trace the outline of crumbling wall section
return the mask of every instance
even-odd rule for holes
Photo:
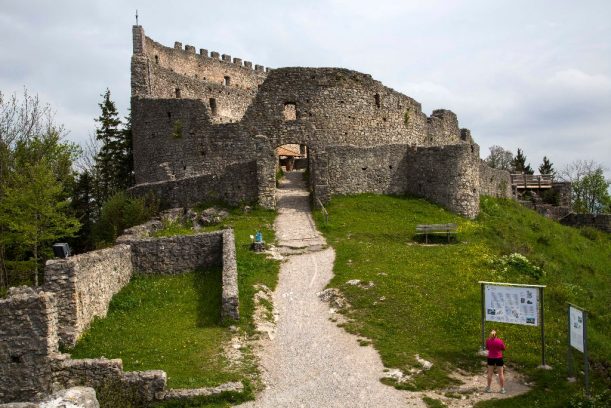
[[[480,160],[479,169],[479,173],[480,195],[484,195],[501,198],[512,198],[512,190],[510,172],[506,170],[491,168],[482,160]]]
[[[55,299],[53,294],[42,292],[35,292],[33,288],[25,287],[11,289],[6,299],[0,299],[0,403],[16,401],[32,401],[41,399],[52,391],[51,386],[52,371],[49,361],[58,354],[57,323],[57,312]]]
[[[223,241],[223,232],[212,232],[189,235],[181,235],[169,237],[151,238],[144,238],[136,240],[130,242],[134,269],[137,273],[148,274],[165,274],[174,275],[192,271],[199,269],[222,265]]]
[[[44,290],[55,294],[57,300],[59,313],[58,320],[60,343],[65,346],[73,346],[79,337],[88,327],[94,318],[106,316],[111,298],[129,282],[133,272],[131,250],[128,245],[115,245],[113,247],[89,252],[64,259],[49,260],[45,266],[45,279]]]
[[[123,371],[122,359],[70,359],[66,354],[52,362],[52,380],[54,388],[67,388],[77,386],[85,386],[94,388],[100,393],[110,394],[121,400],[128,401],[135,406],[148,406],[156,399],[156,395],[165,392],[167,381],[167,374],[161,370],[154,370],[127,372]]]
[[[408,164],[407,181],[407,193],[423,197],[448,209],[469,218],[474,218],[479,212],[479,147],[474,144],[458,144],[454,145],[427,147],[419,147],[409,150],[406,159]]]

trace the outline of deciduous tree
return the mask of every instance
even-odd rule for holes
[[[489,156],[485,160],[488,165],[493,168],[501,169],[510,171],[513,158],[513,155],[510,151],[506,150],[500,146],[495,145],[489,148],[490,152]]]

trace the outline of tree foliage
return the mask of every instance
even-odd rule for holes
[[[0,92],[0,287],[6,287],[11,284],[21,284],[38,283],[38,269],[48,255],[53,241],[73,234],[78,225],[77,221],[69,215],[67,207],[74,180],[72,162],[80,150],[72,143],[62,141],[64,131],[62,126],[55,124],[51,108],[41,103],[37,96],[31,96],[25,90],[21,98],[14,94],[6,97]]]
[[[535,173],[530,166],[531,165],[526,163],[527,159],[525,155],[519,147],[516,155],[513,159],[511,163],[511,171],[514,173],[522,173],[531,175]]]
[[[551,161],[546,157],[548,156],[544,156],[541,164],[538,169],[540,174],[543,175],[550,175],[555,176],[556,172]]]
[[[489,148],[490,152],[489,156],[485,160],[488,165],[493,168],[506,170],[510,171],[513,158],[513,155],[510,151],[506,150],[500,146],[495,145]]]
[[[603,167],[591,160],[577,160],[564,167],[560,173],[561,180],[571,183],[571,204],[573,211],[581,213],[607,213],[611,212],[611,198],[608,191],[610,182],[605,179]]]
[[[33,272],[34,284],[38,287],[39,263],[50,255],[50,245],[56,239],[70,236],[77,232],[80,226],[79,222],[67,214],[68,201],[64,199],[65,195],[64,187],[53,173],[50,162],[46,157],[41,160],[26,164],[20,171],[13,174],[11,182],[3,187],[3,196],[0,202],[0,222],[4,227],[4,232],[1,239],[3,245],[16,247],[20,251],[27,249],[27,259],[13,259],[12,263],[25,262]]]
[[[114,195],[103,205],[99,219],[93,227],[94,240],[97,246],[106,246],[112,244],[117,237],[127,228],[144,222],[148,220],[154,215],[157,210],[157,205],[153,200],[142,198],[134,198],[130,197],[124,192],[119,192]]]
[[[127,127],[123,127],[115,103],[111,100],[108,88],[102,96],[102,101],[99,105],[101,112],[100,116],[96,119],[98,126],[96,130],[96,139],[101,143],[95,159],[97,194],[96,201],[100,205],[116,193],[126,189],[131,185],[132,174],[131,133],[131,121],[128,117]]]

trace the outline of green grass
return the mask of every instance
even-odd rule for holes
[[[440,388],[452,383],[447,374],[456,366],[473,372],[480,371],[482,358],[475,355],[481,343],[479,280],[545,284],[545,317],[547,357],[554,370],[547,372],[535,369],[540,363],[539,328],[502,324],[494,325],[508,345],[506,357],[510,364],[537,382],[534,390],[525,396],[505,402],[485,403],[481,406],[515,406],[517,401],[542,406],[566,406],[579,391],[579,384],[569,386],[566,381],[566,302],[570,301],[590,310],[589,341],[595,392],[600,393],[610,385],[608,366],[611,359],[611,344],[608,340],[611,324],[609,289],[610,285],[611,243],[608,234],[569,228],[544,218],[510,200],[482,199],[480,216],[473,221],[462,218],[423,200],[365,194],[351,197],[334,197],[329,206],[329,223],[325,226],[320,213],[315,214],[318,226],[336,251],[335,276],[328,286],[341,289],[353,307],[347,314],[354,320],[345,327],[350,331],[371,338],[385,365],[406,370],[417,365],[414,357],[417,353],[434,363],[433,368],[408,383],[395,386],[408,389]],[[420,245],[414,240],[415,224],[451,222],[459,224],[458,242],[453,244]],[[499,268],[491,261],[515,252],[521,253],[546,273],[538,279],[526,268]],[[372,280],[376,286],[368,290],[345,284],[350,279]],[[554,390],[554,398],[550,399],[549,390]]]
[[[108,315],[105,319],[97,319],[71,352],[73,358],[99,357],[122,358],[125,371],[163,369],[168,375],[168,385],[172,388],[189,388],[215,385],[223,382],[240,380],[239,376],[224,369],[224,361],[220,358],[223,343],[228,339],[229,332],[220,322],[221,275],[220,268],[174,276],[135,276],[127,286],[112,299]]]
[[[96,358],[101,356],[123,359],[125,371],[156,369],[167,371],[169,388],[187,388],[213,386],[229,381],[242,381],[246,388],[244,395],[228,395],[194,401],[195,406],[220,406],[254,397],[254,391],[258,386],[258,371],[250,350],[246,350],[243,364],[230,370],[222,351],[232,334],[228,326],[231,322],[220,322],[221,270],[219,268],[174,276],[135,276],[127,286],[112,299],[108,316],[102,320],[98,318],[70,352],[74,358]],[[250,334],[255,330],[252,321],[254,309],[253,297],[255,284],[265,284],[273,290],[277,282],[279,263],[249,250],[250,236],[260,229],[266,242],[274,242],[274,237],[272,228],[275,212],[256,208],[246,213],[238,209],[231,209],[229,217],[221,224],[204,228],[205,232],[230,227],[234,229],[236,246],[240,299],[240,320],[234,324]],[[178,223],[171,223],[154,235],[163,236],[195,233],[189,227]]]

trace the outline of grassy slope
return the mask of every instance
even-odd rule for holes
[[[355,197],[335,197],[329,207],[330,223],[324,227],[320,214],[316,214],[319,227],[336,250],[335,276],[329,286],[341,288],[353,306],[350,316],[355,319],[346,328],[371,338],[379,351],[386,366],[407,370],[416,364],[414,357],[416,353],[435,363],[432,370],[403,386],[407,388],[436,388],[450,383],[446,373],[454,366],[472,370],[480,369],[481,358],[475,355],[480,343],[480,296],[478,280],[546,284],[546,330],[548,363],[556,368],[551,372],[542,372],[534,368],[540,363],[539,329],[505,324],[495,325],[509,346],[507,358],[516,367],[538,381],[535,391],[522,398],[526,402],[560,407],[575,389],[566,385],[566,338],[565,301],[571,301],[591,310],[589,334],[591,355],[596,365],[607,364],[611,359],[611,345],[605,338],[611,326],[609,304],[611,241],[607,235],[590,230],[584,234],[546,219],[510,201],[483,198],[481,216],[475,222],[463,219],[423,200],[361,194]],[[413,244],[415,224],[453,222],[459,223],[459,244],[426,246]],[[538,281],[515,270],[501,272],[491,267],[489,259],[518,251],[546,270],[546,275]],[[372,280],[376,286],[367,290],[345,284],[350,279]],[[599,369],[594,385],[599,389],[609,385],[609,380]],[[558,394],[553,400],[544,391],[553,388]],[[516,399],[505,404],[515,407]]]
[[[128,286],[112,299],[108,318],[96,320],[74,349],[70,351],[75,358],[90,358],[102,356],[109,358],[123,358],[125,370],[164,369],[168,374],[168,385],[173,388],[194,387],[217,385],[225,381],[248,380],[256,369],[252,361],[248,361],[237,372],[228,370],[222,354],[222,346],[231,336],[227,325],[220,322],[220,299],[221,277],[220,268],[178,276],[134,277]],[[254,329],[252,323],[254,284],[262,283],[273,289],[277,283],[278,263],[249,250],[250,236],[258,229],[262,230],[265,241],[274,241],[272,226],[275,212],[257,209],[246,214],[235,208],[221,225],[205,228],[209,231],[232,226],[235,233],[239,280],[241,317],[238,325],[249,333]],[[172,225],[158,235],[192,234],[193,230],[179,225]]]

